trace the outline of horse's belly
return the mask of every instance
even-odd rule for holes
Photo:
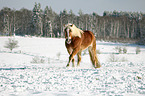
[[[88,48],[89,46],[93,46],[92,45],[90,42],[89,44],[83,45],[81,47],[82,50],[84,50]]]

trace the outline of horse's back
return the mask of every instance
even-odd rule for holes
[[[82,45],[83,49],[91,45],[92,43],[95,39],[95,37],[91,31],[84,31],[83,35],[82,38],[83,36]]]
[[[84,36],[85,38],[94,39],[95,37],[93,33],[94,32],[88,31],[84,31]]]

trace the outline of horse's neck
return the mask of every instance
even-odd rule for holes
[[[84,34],[81,34],[81,37],[77,36],[72,37],[73,42],[75,40],[83,40],[84,38]]]

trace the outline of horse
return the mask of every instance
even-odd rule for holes
[[[84,31],[76,27],[74,24],[69,23],[65,25],[64,25],[65,41],[65,46],[70,56],[69,55],[69,60],[66,66],[67,67],[71,66],[70,65],[70,62],[72,62],[72,66],[75,67],[74,60],[74,56],[77,54],[78,59],[77,66],[79,66],[81,61],[81,55],[82,51],[88,48],[89,53],[91,61],[94,67],[95,68],[99,68],[101,67],[100,63],[96,54],[96,39],[94,35],[91,31]]]

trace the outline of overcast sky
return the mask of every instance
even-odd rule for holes
[[[75,14],[78,14],[78,12],[80,9],[84,12],[82,13],[87,13],[89,14],[95,12],[100,15],[102,15],[104,11],[115,11],[113,10],[120,11],[126,11],[137,12],[141,12],[145,13],[145,0],[0,0],[0,9],[4,8],[2,7],[7,7],[18,10],[22,8],[26,8],[32,10],[34,6],[35,2],[36,2],[41,4],[41,8],[44,10],[45,7],[48,6],[50,7],[50,5],[55,12],[59,13],[65,9],[66,9],[68,12],[71,8]]]

